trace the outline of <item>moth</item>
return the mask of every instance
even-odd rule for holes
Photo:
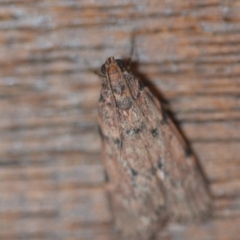
[[[164,110],[162,105],[144,85],[140,80],[126,70],[122,61],[113,57],[109,57],[100,69],[104,75],[98,109],[98,118],[100,133],[102,141],[102,155],[108,178],[108,190],[115,222],[115,226],[121,235],[121,239],[134,239],[146,240],[151,239],[168,220],[185,220],[200,219],[208,214],[210,203],[210,199],[206,185],[197,165],[196,159],[187,150],[187,146],[174,124]]]

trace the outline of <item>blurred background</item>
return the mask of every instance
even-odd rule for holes
[[[0,174],[0,239],[17,240],[113,240],[115,236],[111,226],[112,217],[104,186],[104,171],[101,161],[99,136],[97,130],[97,104],[102,80],[93,72],[99,69],[107,57],[128,58],[133,47],[134,51],[132,59],[135,72],[160,96],[169,104],[173,116],[187,139],[199,161],[206,176],[213,199],[213,210],[211,218],[207,221],[184,226],[171,224],[163,230],[159,239],[230,240],[239,239],[240,213],[240,73],[240,2],[232,0],[227,1],[213,0],[140,0],[93,1],[81,0],[0,0]]]

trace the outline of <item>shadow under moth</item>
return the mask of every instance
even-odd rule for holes
[[[125,69],[122,61],[113,57],[108,57],[101,70],[104,75],[99,103],[99,113],[98,117],[100,132],[102,140],[102,151],[104,163],[108,177],[108,189],[115,222],[115,226],[121,235],[121,239],[145,240],[152,239],[168,219],[175,220],[184,220],[201,219],[206,216],[209,210],[210,198],[203,178],[197,166],[194,156],[186,153],[186,145],[170,118],[166,115],[160,103],[142,83],[142,82]]]

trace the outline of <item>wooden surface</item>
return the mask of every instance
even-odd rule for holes
[[[230,240],[239,240],[240,212],[240,97],[240,53],[240,5],[238,1],[201,0],[149,1],[145,0],[139,1],[128,0],[124,1],[46,0],[39,1],[29,0],[0,0],[0,7],[0,131],[0,239],[44,240],[48,239],[77,240],[113,240],[115,236],[111,226],[112,218],[105,190],[105,178],[100,153],[100,143],[97,130],[96,109],[101,83],[101,79],[91,71],[100,68],[107,57],[112,55],[119,58],[128,58],[131,48],[131,40],[134,34],[134,42],[133,71],[144,80],[158,96],[162,96],[169,105],[175,119],[195,153],[206,176],[213,199],[213,210],[211,219],[203,223],[193,223],[189,225],[168,224],[158,239],[181,240],[185,239]]]

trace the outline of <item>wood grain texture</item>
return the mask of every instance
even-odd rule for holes
[[[161,239],[193,239],[230,240],[239,239],[238,228],[240,221],[240,176],[239,171],[240,157],[239,108],[240,80],[239,55],[240,45],[240,5],[238,1],[201,0],[173,1],[135,0],[118,1],[54,0],[35,1],[31,0],[0,0],[0,132],[0,190],[0,238],[12,240],[21,239],[41,240],[50,239],[112,240],[115,236],[111,227],[112,217],[105,190],[104,170],[100,158],[100,144],[97,128],[97,103],[100,91],[101,80],[91,71],[100,68],[106,57],[113,55],[119,58],[128,58],[131,48],[131,39],[134,34],[135,42],[132,69],[154,92],[156,96],[164,98],[168,103],[170,111],[190,144],[199,161],[208,181],[214,203],[212,218],[204,223],[183,226],[171,224],[162,232]]]

